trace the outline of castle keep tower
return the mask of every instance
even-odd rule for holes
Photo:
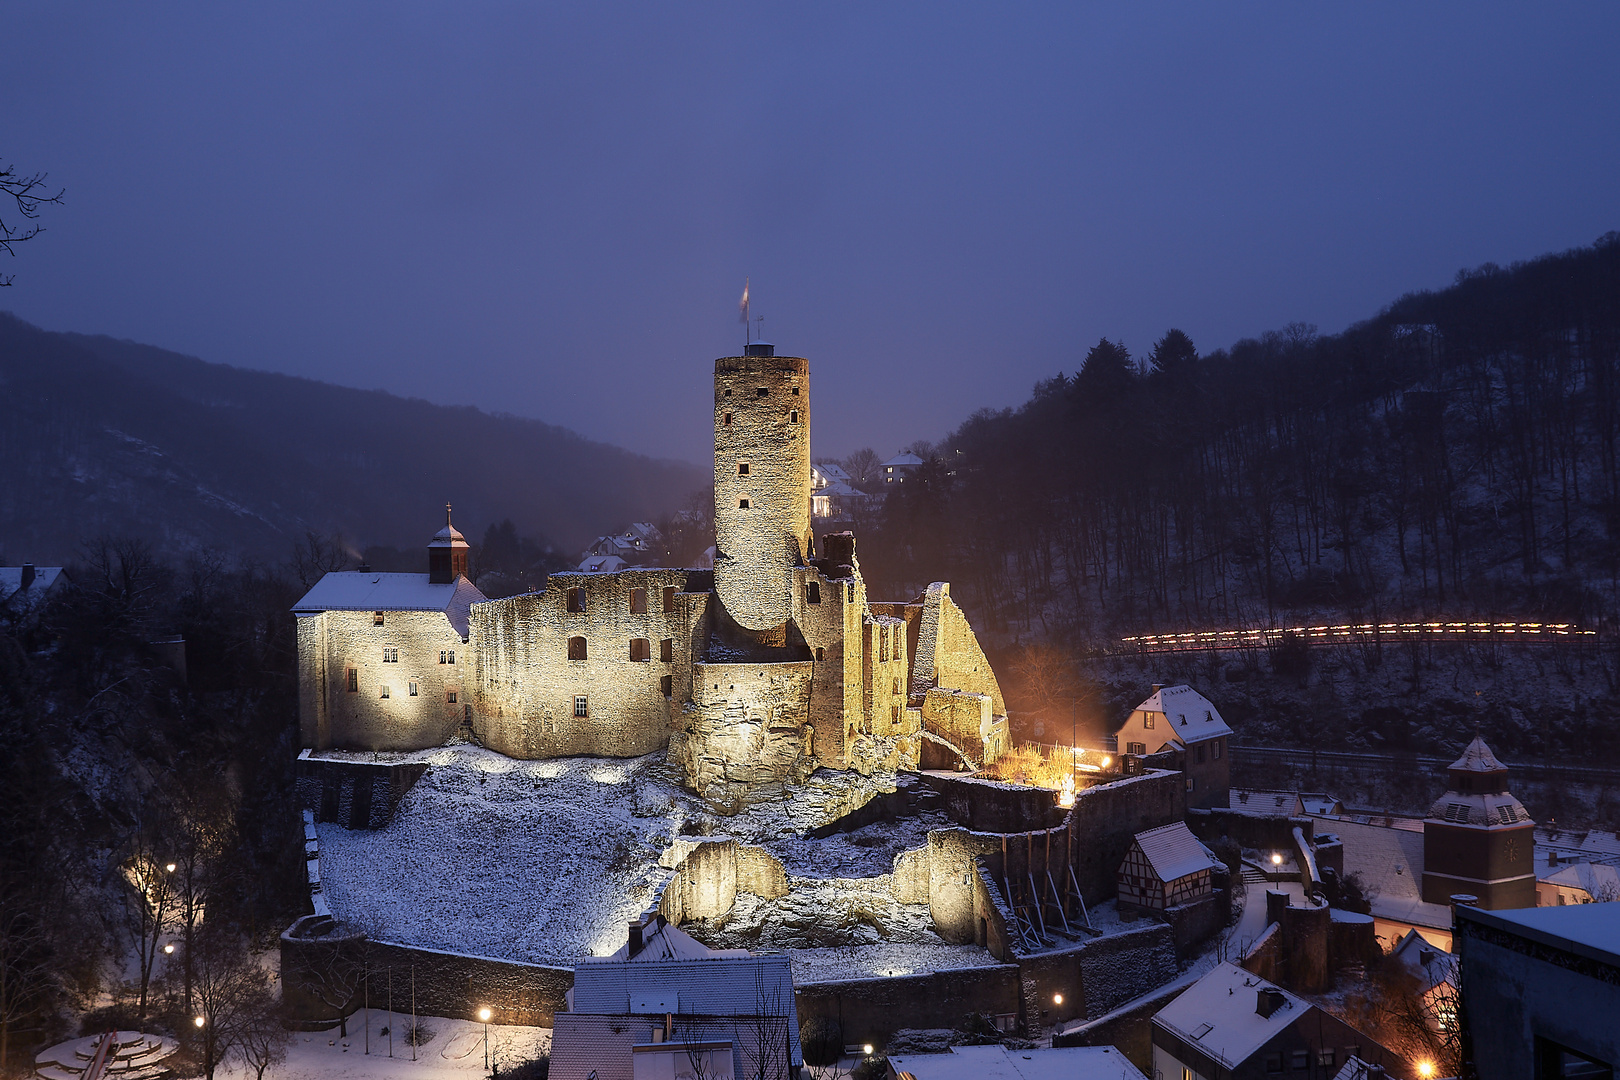
[[[721,358],[715,362],[714,467],[716,546],[715,588],[722,605],[739,625],[752,630],[770,630],[788,622],[793,609],[794,570],[811,555],[808,361],[800,357],[777,357],[768,343],[752,343],[745,356]]]

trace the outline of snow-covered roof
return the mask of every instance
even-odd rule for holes
[[[1164,714],[1176,740],[1186,745],[1221,736],[1229,736],[1233,734],[1212,702],[1189,685],[1163,686],[1136,707],[1138,711]]]
[[[1620,918],[1615,917],[1617,909],[1605,904],[1581,904],[1577,905],[1484,911],[1459,908],[1459,918],[1496,926],[1545,945],[1614,966],[1620,965]]]
[[[1325,793],[1306,793],[1302,792],[1298,794],[1304,812],[1305,814],[1326,816],[1338,813],[1342,806],[1341,801],[1335,797]]]
[[[1311,1010],[1310,1003],[1230,963],[1222,963],[1153,1016],[1153,1021],[1229,1069],[1238,1067],[1271,1040]],[[1269,1017],[1257,1012],[1258,993],[1266,988],[1282,995],[1282,1003]]]
[[[1260,815],[1272,816],[1277,815],[1292,816],[1306,812],[1301,797],[1296,793],[1290,792],[1231,789],[1228,794],[1230,810]]]
[[[1013,1049],[997,1044],[973,1046],[952,1046],[949,1053],[891,1055],[888,1060],[895,1075],[908,1074],[916,1080],[1137,1080],[1144,1075],[1118,1050],[1112,1047],[1082,1047]]]
[[[460,636],[467,637],[470,605],[488,599],[464,576],[458,576],[454,583],[432,583],[428,574],[383,573],[367,571],[333,571],[324,575],[292,608],[293,613],[305,615],[328,611],[442,611]]]
[[[623,569],[628,565],[624,559],[614,554],[599,555],[593,554],[585,558],[578,566],[578,571],[586,573],[614,573]]]
[[[1451,824],[1496,827],[1524,824],[1532,821],[1527,810],[1518,799],[1508,792],[1481,794],[1447,791],[1431,807],[1427,815],[1429,819],[1438,820]]]
[[[1396,959],[1414,975],[1431,987],[1442,982],[1455,983],[1457,968],[1457,958],[1452,954],[1439,949],[1414,930],[1409,930],[1390,951],[1390,955]],[[1430,959],[1424,964],[1425,955]]]
[[[1363,823],[1342,819],[1321,822],[1325,829],[1338,835],[1342,843],[1345,874],[1357,874],[1369,894],[1372,915],[1377,917],[1433,929],[1449,929],[1451,924],[1450,906],[1423,902],[1421,895],[1424,860],[1424,836],[1421,831]]]
[[[865,493],[859,491],[843,480],[838,480],[830,482],[813,493],[818,496],[830,496],[841,497],[864,496]]]
[[[1480,736],[1476,735],[1468,745],[1460,758],[1449,766],[1450,770],[1480,773],[1503,772],[1507,768],[1494,754]]]
[[[429,542],[428,547],[433,548],[464,548],[468,546],[462,534],[447,522],[446,526],[440,529]]]
[[[11,604],[18,608],[31,607],[41,599],[60,582],[65,580],[62,567],[31,567],[33,577],[26,591],[21,588],[25,567],[21,566],[0,567],[0,603]]]
[[[559,1011],[554,1017],[550,1060],[548,1076],[557,1080],[586,1080],[593,1075],[599,1080],[634,1080],[634,1047],[636,1043],[649,1041],[652,1026],[645,1022],[632,1027],[617,1016],[585,1015]]]
[[[826,482],[843,481],[848,481],[850,477],[846,470],[836,463],[832,462],[820,462],[812,464],[813,470],[821,476]]]
[[[923,459],[911,453],[903,452],[880,464],[880,468],[884,469],[895,468],[918,467],[924,464]]]
[[[1620,873],[1614,866],[1588,862],[1568,864],[1557,871],[1542,875],[1540,880],[1556,886],[1583,891],[1594,899],[1604,901],[1620,899]]]
[[[1197,839],[1182,820],[1164,826],[1136,834],[1134,841],[1140,848],[1160,880],[1169,883],[1207,869],[1214,869],[1223,865]]]
[[[792,1014],[796,1012],[790,960],[786,955],[736,957],[718,956],[702,959],[640,962],[584,961],[576,967],[572,1002],[573,1012],[606,1015],[685,1015],[727,1017],[758,1015],[762,994],[772,997]],[[802,1062],[797,1035],[799,1025],[795,1015],[790,1015],[794,1063]]]
[[[1339,1071],[1334,1075],[1333,1080],[1368,1080],[1372,1075],[1372,1066],[1360,1057],[1353,1054],[1348,1056]]]
[[[666,921],[659,916],[644,934],[642,946],[632,957],[629,953],[629,941],[615,953],[603,959],[610,962],[644,962],[709,959],[716,957],[745,957],[752,955],[746,950],[716,950],[710,948]]]

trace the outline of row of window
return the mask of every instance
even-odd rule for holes
[[[651,640],[644,638],[631,638],[629,642],[629,660],[637,662],[647,662],[651,660]],[[569,661],[583,661],[588,659],[588,641],[582,635],[568,638],[567,653]],[[673,663],[673,639],[662,639],[659,644],[659,660],[664,663]]]
[[[756,397],[763,398],[769,396],[769,387],[758,387],[756,390]],[[790,390],[791,396],[800,396],[800,388],[797,386],[791,386]],[[732,391],[729,387],[723,390],[723,396],[728,398],[732,396]]]
[[[722,416],[722,426],[729,426],[732,424],[733,414],[729,411],[725,411]],[[795,424],[799,422],[799,412],[797,409],[789,410],[789,423]]]
[[[567,595],[567,611],[571,613],[585,613],[588,609],[588,598],[585,588],[568,588]],[[638,587],[630,589],[629,604],[630,614],[646,614],[648,610],[648,589]],[[675,612],[675,597],[678,590],[675,586],[662,587],[662,611],[667,614]]]
[[[382,663],[399,663],[399,648],[392,646],[382,646]],[[438,663],[442,665],[452,665],[456,663],[454,650],[439,650]]]
[[[1313,1052],[1307,1049],[1299,1049],[1287,1052],[1267,1052],[1264,1060],[1265,1068],[1268,1073],[1278,1073],[1284,1071],[1285,1059],[1291,1070],[1303,1070],[1311,1067],[1313,1056],[1315,1065],[1321,1067],[1332,1067],[1339,1063],[1335,1049],[1331,1048],[1319,1048]],[[1356,1045],[1344,1047],[1344,1059],[1360,1055],[1361,1047]]]
[[[348,693],[359,693],[358,668],[351,667],[346,669],[346,688]],[[416,697],[420,695],[419,684],[416,680],[410,680],[407,684],[409,697]],[[391,699],[392,689],[389,684],[379,684],[379,698],[384,699]],[[452,689],[447,691],[447,704],[456,704],[458,699],[458,691]]]

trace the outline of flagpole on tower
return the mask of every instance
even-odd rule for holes
[[[745,288],[739,304],[739,313],[740,319],[745,325],[745,354],[747,351],[747,346],[751,341],[750,308],[749,285],[749,278],[745,277]]]

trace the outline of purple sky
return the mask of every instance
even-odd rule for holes
[[[1168,326],[1181,326],[1206,351],[1299,319],[1335,332],[1412,288],[1445,286],[1459,268],[1586,244],[1620,224],[1620,7],[1611,4],[1507,5],[759,5],[75,5],[55,2],[6,6],[0,159],[66,185],[68,204],[46,211],[47,232],[0,266],[17,277],[0,304],[47,328],[114,334],[224,362],[542,418],[644,452],[707,461],[711,359],[741,345],[735,307],[745,276],[778,351],[812,359],[816,456],[940,437],[979,407],[1018,404],[1036,379],[1078,366],[1088,344],[1107,334],[1141,355]]]

